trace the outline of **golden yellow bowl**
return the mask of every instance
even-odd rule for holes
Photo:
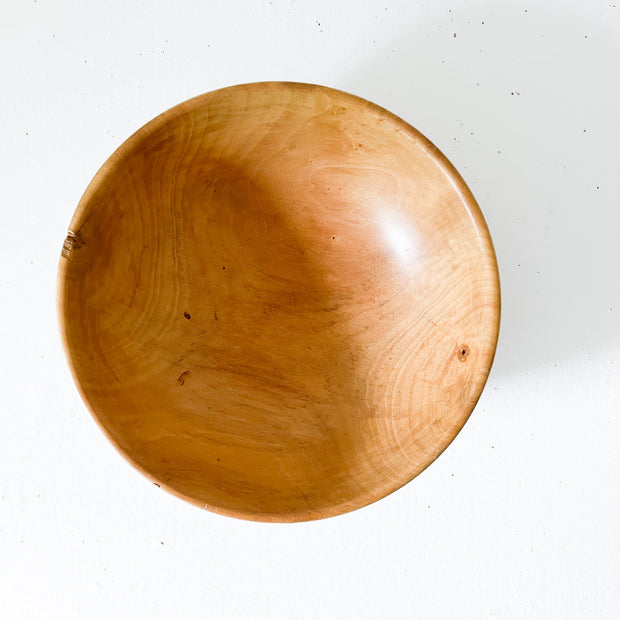
[[[316,85],[272,82],[236,86],[198,96],[158,116],[127,140],[100,169],[81,199],[64,242],[59,270],[59,305],[64,342],[76,383],[95,419],[121,453],[157,485],[203,508],[227,515],[262,521],[299,521],[332,516],[372,503],[411,480],[443,451],[467,420],[486,382],[498,337],[500,294],[496,262],[489,232],[472,194],[448,160],[419,132],[387,111],[355,96]]]

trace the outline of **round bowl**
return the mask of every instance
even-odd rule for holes
[[[350,94],[317,85],[269,82],[234,86],[196,97],[161,114],[128,139],[99,170],[79,203],[62,248],[59,271],[59,305],[63,338],[75,381],[94,418],[121,453],[156,485],[207,510],[236,517],[265,521],[302,521],[336,515],[374,502],[407,483],[437,458],[463,426],[481,393],[491,366],[498,334],[500,300],[497,264],[486,224],[472,194],[448,160],[418,131],[382,108]]]

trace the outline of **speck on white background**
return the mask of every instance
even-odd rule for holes
[[[261,1],[3,0],[0,21],[1,221],[0,268],[0,616],[4,618],[266,618],[619,618],[620,612],[620,200],[620,2],[607,0],[467,1]],[[132,469],[110,446],[85,409],[72,382],[58,335],[55,299],[58,257],[73,210],[95,171],[122,141],[155,115],[191,96],[231,84],[272,79],[319,83],[352,92],[388,108],[421,130],[452,160],[474,192],[488,221],[497,251],[503,290],[502,329],[495,365],[482,398],[465,428],[444,454],[410,485],[370,507],[325,521],[292,525],[255,524],[206,513],[162,492]]]

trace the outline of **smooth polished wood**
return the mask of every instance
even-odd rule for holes
[[[376,501],[415,477],[444,450],[469,417],[487,379],[497,341],[500,304],[497,266],[488,230],[473,196],[447,159],[423,136],[399,118],[360,98],[324,87],[291,83],[259,83],[232,87],[194,98],[158,116],[125,142],[102,167],[80,201],[62,248],[59,275],[59,307],[65,344],[75,380],[94,417],[122,454],[157,485],[208,510],[243,518],[268,521],[300,521],[335,515]]]

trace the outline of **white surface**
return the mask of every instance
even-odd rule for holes
[[[619,457],[620,417],[620,2],[595,1],[309,2],[173,2],[2,0],[0,23],[2,224],[0,325],[2,412],[0,424],[0,616],[8,618],[615,618],[620,615]],[[55,293],[58,255],[73,211],[92,174],[125,138],[158,113],[191,96],[226,85],[269,78],[321,83],[359,94],[404,117],[437,144],[461,171],[483,208],[496,245],[503,286],[503,322],[496,363],[482,399],[464,430],[437,462],[401,491],[363,510],[321,522],[284,526],[243,522],[203,512],[157,489],[121,459],[92,421],[73,386],[57,332]]]

